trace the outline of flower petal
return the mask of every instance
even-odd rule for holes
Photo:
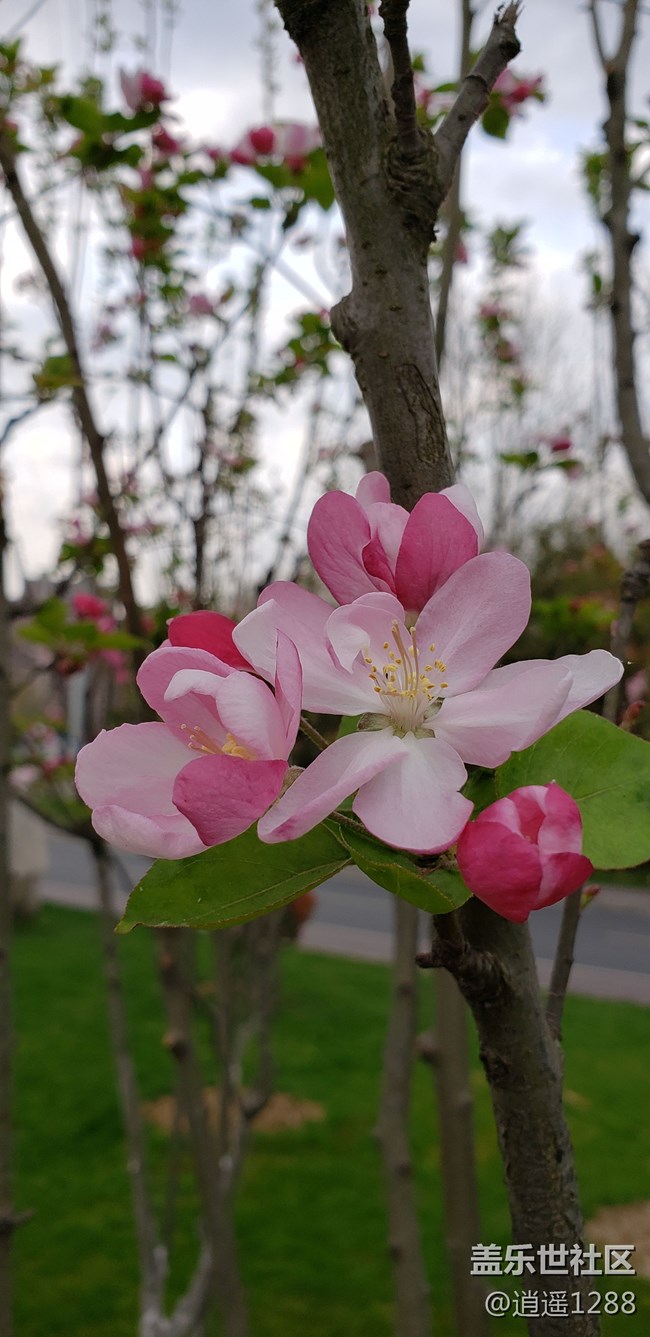
[[[470,523],[476,532],[479,549],[483,546],[484,538],[484,529],[478,513],[474,499],[468,488],[463,483],[457,483],[448,488],[442,490],[441,495],[449,499],[455,507]]]
[[[386,558],[391,571],[394,572],[404,533],[409,520],[409,512],[404,508],[393,503],[373,505],[368,511],[368,516],[370,523],[372,539],[378,542]],[[390,588],[393,589],[393,580],[391,579]]]
[[[359,502],[347,494],[339,491],[331,491],[317,501],[310,518],[307,535],[308,550],[314,568],[334,597],[340,602],[346,602],[378,587],[365,570],[362,554],[371,537],[369,520]]]
[[[296,739],[300,721],[302,693],[302,669],[297,649],[290,639],[280,632],[277,639],[277,652],[275,686],[275,697],[285,735],[285,750],[281,755],[288,757]]]
[[[180,859],[203,852],[206,848],[192,824],[178,811],[172,816],[146,816],[115,805],[107,805],[93,810],[92,823],[97,834],[110,844],[120,849],[151,858]]]
[[[207,698],[214,703],[216,730],[213,724],[206,732],[220,747],[224,741],[223,730],[251,750],[257,759],[270,759],[284,757],[286,738],[279,709],[272,693],[267,685],[250,674],[234,671],[225,679],[201,670],[181,670],[172,679],[165,696],[165,702],[184,705],[184,718],[192,723],[197,712],[196,699]]]
[[[194,830],[174,806],[172,795],[175,777],[188,763],[188,751],[163,724],[149,722],[136,725],[123,725],[111,731],[103,731],[79,752],[74,779],[82,799],[93,809],[93,827],[103,838],[121,848],[152,857],[178,858],[201,851],[204,847]]]
[[[469,823],[460,837],[457,848],[457,861],[462,876],[466,884],[475,895],[497,913],[514,922],[523,923],[537,903],[542,879],[541,859],[537,848],[521,837],[496,822],[482,822],[480,814],[476,821]]]
[[[390,594],[375,592],[360,598],[333,611],[327,623],[327,636],[338,663],[346,670],[352,670],[358,655],[363,651],[375,658],[378,652],[384,660],[387,656],[381,648],[391,633],[392,623],[396,620],[407,636],[404,626],[404,611],[398,600]],[[363,677],[367,677],[367,670],[362,668]]]
[[[417,502],[405,526],[395,570],[395,592],[405,608],[420,610],[453,572],[478,553],[478,540],[475,530],[469,521],[453,504],[450,497],[428,492]]]
[[[112,803],[118,803],[146,815],[175,812],[172,800],[172,787],[175,776],[191,759],[186,748],[162,723],[147,722],[136,725],[125,724],[109,731],[102,730],[94,740],[80,750],[76,761],[75,782],[81,798],[92,808]]]
[[[264,592],[256,609],[239,624],[235,633],[236,643],[261,675],[273,682],[275,675],[278,633],[283,632],[296,646],[301,661],[303,676],[303,705],[305,709],[330,713],[353,714],[368,710],[368,695],[356,686],[354,678],[334,661],[326,634],[326,625],[334,610],[322,599],[288,582],[276,582]]]
[[[619,681],[625,668],[620,660],[607,651],[598,649],[582,655],[566,655],[552,661],[547,661],[538,659],[526,661],[529,666],[536,666],[549,663],[563,667],[571,673],[572,683],[567,697],[553,722],[557,723],[574,711],[592,703]],[[496,670],[505,684],[523,665],[508,665]]]
[[[362,785],[353,804],[353,810],[362,820],[370,832],[390,845],[420,853],[435,853],[446,849],[455,842],[471,814],[473,804],[457,792],[467,778],[465,768],[454,749],[436,739],[417,739],[412,735],[398,741],[402,744],[397,763]]]
[[[181,741],[183,736],[179,726],[183,723],[199,726],[209,732],[215,712],[200,706],[200,717],[188,721],[185,716],[184,707],[165,701],[165,694],[173,676],[181,670],[190,669],[202,670],[218,676],[226,676],[234,670],[205,650],[187,647],[176,647],[166,644],[148,655],[137,674],[137,684],[147,704],[160,715]]]
[[[370,506],[377,503],[390,503],[391,498],[389,481],[380,471],[370,471],[361,478],[356,491],[356,499],[366,512]]]
[[[233,635],[236,623],[220,613],[209,611],[198,611],[173,617],[168,624],[168,637],[172,646],[198,648],[208,652],[224,663],[232,667],[249,670],[251,666],[243,657],[234,644]]]
[[[594,871],[594,866],[587,857],[578,853],[562,852],[551,855],[544,863],[541,888],[534,908],[542,908],[553,904],[574,892],[590,878]]]
[[[401,742],[390,729],[363,734],[355,733],[337,740],[317,757],[294,782],[271,810],[259,821],[258,832],[261,839],[271,843],[298,837],[311,829],[332,812],[339,803],[380,771],[393,764],[402,751]]]
[[[492,671],[474,691],[446,698],[440,712],[431,722],[436,737],[446,740],[467,763],[492,768],[505,762],[513,750],[522,750],[549,729],[556,721],[571,685],[571,674],[558,663],[540,661],[535,668],[527,662]],[[513,668],[518,669],[516,673],[508,672]]]
[[[544,791],[543,804],[545,815],[537,837],[538,844],[543,857],[563,853],[581,854],[582,850],[582,819],[579,807],[575,799],[556,783],[552,782],[542,787]]]
[[[229,755],[207,755],[186,766],[176,778],[173,794],[175,804],[193,825],[204,843],[210,847],[232,839],[241,834],[268,808],[280,791],[287,769],[286,762],[279,760],[259,760],[251,761]]]
[[[530,611],[530,575],[524,563],[506,553],[492,552],[474,557],[452,574],[425,606],[416,624],[418,641],[422,651],[430,644],[435,644],[435,654],[445,663],[450,695],[456,695],[476,687],[506,650],[517,640],[527,623]]]

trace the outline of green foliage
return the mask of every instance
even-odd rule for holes
[[[389,968],[289,949],[283,952],[279,1015],[273,1031],[278,1090],[323,1105],[324,1121],[268,1132],[253,1128],[236,1207],[238,1240],[254,1337],[390,1337],[394,1327],[391,1271],[386,1265],[387,1212],[379,1159],[371,1131],[376,1121],[378,1070],[385,1039],[390,996]],[[14,941],[16,1001],[16,1202],[34,1210],[33,1220],[15,1235],[16,1331],[26,1337],[132,1337],[137,1328],[138,1264],[122,1129],[109,1044],[98,926],[94,915],[45,906],[35,921],[18,928]],[[650,1104],[650,1012],[644,1007],[569,996],[564,1020],[567,1106],[587,1217],[606,1204],[626,1204],[648,1196],[646,1124],[638,1112]],[[143,1101],[151,1102],[174,1091],[173,1061],[160,1041],[163,1022],[150,933],[135,933],[117,941],[129,1010],[129,1030]],[[428,1209],[423,1214],[423,1243],[435,1298],[437,1337],[455,1334],[444,1230],[430,1069],[419,1063],[413,1073],[412,1137],[418,1193]],[[186,1135],[169,1138],[147,1125],[147,1161],[155,1201],[163,1204],[170,1157],[177,1174],[169,1301],[173,1302],[186,1284],[196,1258],[197,1202]],[[488,1090],[472,1039],[472,1076],[484,1239],[506,1245],[512,1236]],[[645,1337],[650,1329],[650,1283],[639,1276],[637,1314],[604,1319],[603,1337]],[[419,984],[423,1028],[433,1024],[431,981],[423,971]],[[521,1337],[522,1318],[499,1319],[501,1337]],[[198,942],[201,980],[210,979],[210,942]],[[208,1053],[208,1019],[196,1034],[201,1057]],[[218,1331],[209,1319],[205,1337]]]
[[[33,373],[33,378],[39,400],[44,401],[53,399],[58,392],[81,384],[79,373],[75,369],[72,359],[69,353],[58,355],[52,355],[47,357],[38,371]]]
[[[456,909],[468,899],[470,894],[458,873],[447,870],[426,871],[404,852],[383,846],[370,837],[346,827],[337,827],[337,836],[348,851],[358,868],[373,881],[387,890],[425,911],[432,914],[444,914]],[[333,823],[326,824],[333,830]]]
[[[477,766],[468,766],[468,778],[461,792],[474,804],[474,817],[498,798],[494,772]]]
[[[251,165],[257,174],[265,180],[277,191],[292,191],[295,195],[288,208],[284,226],[286,230],[296,222],[303,207],[310,202],[316,203],[323,211],[329,210],[334,202],[335,196],[326,156],[322,148],[316,148],[304,161],[304,165],[292,167],[285,163],[256,163]],[[256,207],[263,207],[258,203]]]
[[[481,125],[485,133],[492,137],[500,139],[506,138],[511,118],[499,96],[491,93],[488,105],[481,119]]]
[[[515,464],[521,469],[525,471],[533,470],[537,468],[540,462],[540,457],[538,452],[533,450],[522,452],[501,452],[500,457],[503,462]]]
[[[497,790],[504,797],[518,787],[555,781],[575,799],[581,811],[584,832],[583,849],[596,868],[627,868],[650,860],[650,744],[613,725],[590,712],[578,711],[568,717],[526,751],[514,755],[497,772]]]
[[[73,654],[76,649],[85,657],[88,653],[101,650],[116,649],[127,651],[142,646],[145,642],[122,630],[103,631],[93,620],[70,620],[70,611],[64,601],[53,597],[41,607],[31,620],[18,627],[18,634],[25,640],[47,646],[57,653]]]
[[[334,835],[322,825],[296,840],[273,845],[261,843],[254,826],[237,838],[198,855],[176,861],[158,860],[132,892],[118,930],[124,934],[137,925],[162,926],[185,926],[200,929],[214,929],[244,922],[287,904],[331,877],[351,861]]]

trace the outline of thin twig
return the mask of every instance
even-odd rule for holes
[[[47,284],[70,361],[72,375],[71,394],[77,417],[88,446],[96,477],[98,498],[103,518],[108,528],[118,569],[120,596],[125,608],[127,626],[132,635],[141,636],[140,614],[134,591],[125,539],[107,474],[104,453],[106,441],[97,425],[87,392],[74,323],[67,295],[45,238],[24,192],[17,168],[14,150],[5,135],[0,134],[0,165],[26,235]],[[143,655],[136,649],[134,659],[140,661]]]
[[[514,29],[521,9],[520,3],[513,3],[497,14],[485,46],[478,59],[463,81],[457,97],[433,138],[439,155],[438,175],[442,199],[450,187],[458,159],[470,129],[485,108],[490,92],[498,77],[520,50],[520,44]]]
[[[546,1018],[552,1035],[559,1043],[562,1038],[562,1017],[567,989],[574,958],[574,946],[581,910],[582,889],[580,888],[565,899],[560,930],[553,967],[546,1007]]]
[[[327,741],[319,731],[312,726],[306,718],[301,715],[300,722],[300,729],[314,744],[320,751],[325,750],[329,745]]]
[[[462,153],[458,159],[446,206],[447,229],[444,241],[440,276],[438,288],[438,302],[436,314],[436,355],[439,369],[442,362],[444,351],[448,306],[462,225],[461,182]],[[461,45],[459,67],[459,77],[462,82],[469,70],[471,57],[471,33],[474,14],[470,0],[461,0],[462,15],[461,24]]]
[[[626,570],[621,578],[620,597],[620,613],[614,625],[611,640],[611,652],[624,662],[627,652],[637,605],[642,600],[650,596],[650,538],[638,544],[639,557],[634,566]],[[606,694],[603,707],[603,716],[615,724],[618,716],[621,686],[619,681]]]
[[[421,136],[417,121],[413,71],[407,36],[407,13],[410,0],[382,0],[378,11],[384,23],[384,32],[391,53],[393,73],[392,94],[398,140],[401,148],[407,157],[417,157],[421,150]]]

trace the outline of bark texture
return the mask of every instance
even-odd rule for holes
[[[604,74],[609,113],[603,127],[608,151],[609,205],[602,217],[610,239],[612,269],[611,308],[614,356],[615,393],[622,440],[635,480],[646,501],[650,506],[650,448],[643,426],[637,388],[634,350],[635,334],[632,306],[633,278],[632,270],[633,254],[640,237],[630,227],[630,212],[633,187],[631,159],[626,146],[628,112],[627,107],[627,78],[639,9],[639,0],[624,0],[621,9],[619,40],[616,49],[608,54],[605,48],[597,0],[592,0],[589,7],[596,48]]]
[[[486,48],[462,86],[455,103],[434,138],[421,138],[417,153],[407,154],[384,90],[374,39],[363,0],[277,0],[279,11],[304,60],[347,233],[352,272],[352,291],[333,313],[333,328],[354,359],[357,376],[369,411],[378,463],[390,480],[394,500],[410,508],[426,490],[438,490],[452,482],[452,473],[439,392],[427,271],[427,255],[438,208],[452,180],[459,152],[495,78],[520,48],[514,29],[519,6],[510,5],[496,16]],[[572,1152],[563,1110],[560,1054],[544,1018],[528,930],[505,921],[471,901],[450,927],[449,939],[428,963],[444,964],[454,974],[474,1013],[493,1102],[508,1191],[515,1241],[522,1243],[580,1242],[582,1223]],[[600,1331],[597,1316],[531,1318],[529,1329],[537,1337],[591,1337]],[[580,1289],[580,1279],[571,1279],[568,1289]]]

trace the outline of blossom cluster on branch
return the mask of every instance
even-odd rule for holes
[[[570,713],[594,701],[621,678],[623,664],[605,650],[494,667],[524,631],[530,613],[530,576],[523,562],[504,552],[480,552],[483,532],[474,501],[463,484],[423,496],[411,513],[391,501],[388,481],[373,472],[363,479],[354,498],[336,491],[319,499],[310,518],[308,542],[312,564],[339,606],[288,582],[275,582],[262,592],[257,607],[236,626],[220,614],[204,611],[171,620],[168,641],[148,657],[138,675],[139,690],[162,721],[104,731],[78,754],[77,785],[100,835],[125,848],[156,857],[179,858],[231,840],[257,821],[260,840],[271,844],[304,836],[354,795],[348,819],[387,845],[421,856],[437,855],[458,844],[460,867],[468,887],[507,917],[518,919],[576,889],[592,869],[580,851],[581,824],[577,805],[557,786],[532,786],[495,803],[470,824],[474,802],[461,792],[468,778],[467,766],[494,769],[529,746]],[[301,773],[288,765],[303,709],[345,717],[350,726]]]

